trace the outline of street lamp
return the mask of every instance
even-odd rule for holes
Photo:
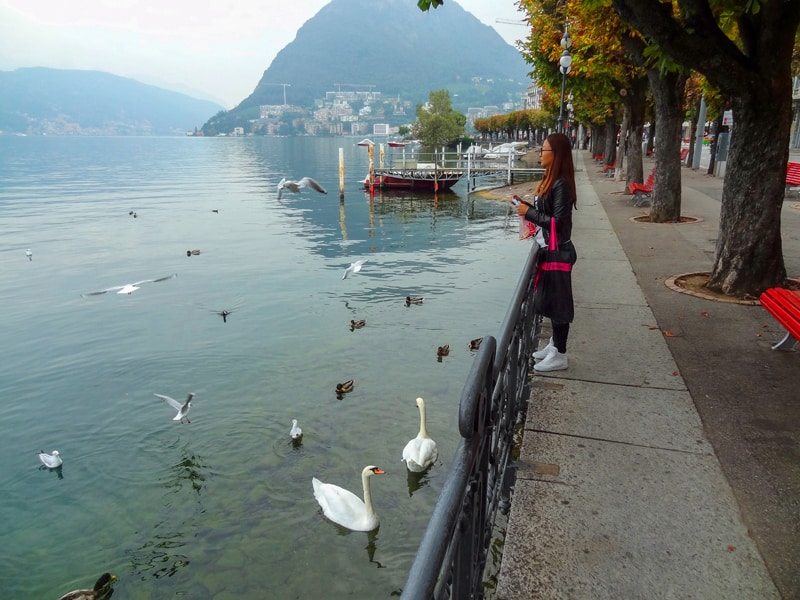
[[[567,23],[562,37],[560,43],[563,49],[562,54],[559,60],[559,69],[562,75],[562,84],[560,98],[560,104],[557,131],[564,134],[564,101],[566,77],[570,70],[572,62],[572,56],[569,50],[572,44],[572,40],[568,30],[568,23]]]

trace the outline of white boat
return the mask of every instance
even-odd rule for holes
[[[527,142],[509,142],[501,144],[490,149],[490,151],[483,155],[484,158],[491,159],[507,159],[510,153],[513,158],[517,158],[523,156],[527,150]]]

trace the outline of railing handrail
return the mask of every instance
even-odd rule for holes
[[[479,599],[483,597],[483,575],[496,512],[510,492],[511,481],[510,470],[514,426],[524,413],[526,405],[528,358],[539,331],[540,320],[533,311],[532,287],[539,251],[535,243],[529,254],[497,337],[485,336],[463,389],[459,407],[459,430],[461,438],[453,457],[450,471],[433,511],[402,592],[401,599],[420,600],[435,598]]]

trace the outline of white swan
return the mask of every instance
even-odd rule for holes
[[[63,462],[58,451],[56,450],[52,451],[52,454],[47,454],[42,449],[38,455],[40,460],[44,466],[48,468],[53,469],[57,468],[63,464]]]
[[[408,469],[413,472],[421,472],[430,467],[438,459],[438,450],[436,442],[428,436],[426,425],[426,416],[424,400],[417,397],[416,402],[420,415],[420,429],[418,435],[407,443],[402,454],[402,460],[405,462]]]
[[[379,519],[374,510],[371,497],[369,479],[372,475],[383,474],[384,471],[375,466],[366,466],[362,471],[362,480],[364,499],[363,501],[353,493],[338,486],[320,482],[317,478],[312,478],[314,495],[322,509],[325,516],[332,521],[342,526],[355,531],[371,531],[379,527]]]

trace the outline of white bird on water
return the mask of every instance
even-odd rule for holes
[[[63,461],[60,456],[59,452],[55,449],[51,454],[45,453],[42,449],[38,455],[38,456],[43,465],[48,468],[53,469],[57,468],[63,464]]]
[[[438,457],[438,450],[436,442],[428,435],[426,424],[426,412],[423,398],[416,398],[416,404],[419,410],[420,420],[420,427],[418,435],[407,443],[402,454],[402,459],[406,464],[409,471],[416,472],[422,472],[435,463]]]
[[[29,260],[32,260],[32,252],[30,248],[28,248],[25,252],[25,253]]]
[[[297,419],[292,419],[292,427],[290,431],[290,436],[293,440],[297,440],[301,438],[303,434],[302,429],[299,427]]]
[[[116,291],[117,294],[130,294],[139,289],[142,284],[153,282],[160,282],[177,277],[177,272],[168,276],[155,279],[151,279],[143,280],[119,286],[116,286],[93,292],[82,294],[83,297],[104,294],[111,291]]]
[[[364,263],[367,261],[365,260],[359,260],[350,264],[350,266],[345,269],[342,279],[347,279],[348,275],[360,272]]]
[[[176,415],[173,419],[175,421],[180,421],[182,424],[184,417],[189,424],[188,413],[191,407],[191,402],[194,395],[193,393],[189,393],[186,401],[182,404],[174,399],[165,395],[155,394],[153,395],[163,400],[176,410],[178,411]]]
[[[380,522],[372,503],[369,478],[374,475],[384,474],[384,471],[375,466],[369,465],[362,470],[363,500],[350,491],[335,485],[324,483],[313,477],[312,480],[314,494],[325,516],[332,521],[342,526],[355,531],[371,531],[377,528]]]
[[[304,177],[298,181],[292,181],[282,178],[277,187],[278,193],[278,199],[280,199],[284,188],[296,193],[298,193],[301,188],[310,188],[322,194],[327,194],[327,191],[315,179],[308,177]]]

